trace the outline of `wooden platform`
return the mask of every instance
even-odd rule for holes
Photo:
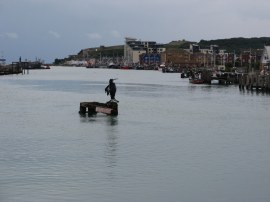
[[[79,113],[81,114],[85,114],[88,113],[88,115],[93,115],[99,113],[103,113],[109,115],[115,116],[118,115],[118,104],[116,102],[112,102],[110,101],[106,103],[92,102],[81,102],[80,105],[80,109]]]

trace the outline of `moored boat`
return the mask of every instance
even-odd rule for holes
[[[195,84],[203,84],[204,82],[204,80],[203,79],[195,78],[190,78],[189,81],[190,83]]]
[[[50,66],[48,65],[41,65],[41,69],[50,69]]]

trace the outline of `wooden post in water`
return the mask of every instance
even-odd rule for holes
[[[243,74],[239,76],[239,88],[240,90],[244,90],[246,83],[246,76],[248,75]]]
[[[258,74],[244,74],[239,77],[239,88],[240,90],[244,90],[246,88],[247,90],[251,90],[255,89],[257,91],[269,92],[270,90],[270,75],[261,75],[257,73]]]
[[[80,105],[80,109],[79,113],[84,114],[86,114],[86,107],[82,105]]]
[[[266,78],[266,89],[268,93],[270,89],[270,75],[267,75]]]

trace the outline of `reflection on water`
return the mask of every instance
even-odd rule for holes
[[[117,160],[118,140],[118,132],[119,134],[118,127],[118,117],[116,116],[110,116],[98,113],[97,115],[80,114],[80,122],[83,123],[90,123],[89,127],[96,123],[103,124],[103,126],[106,132],[106,140],[105,144],[104,157],[107,169],[106,170],[107,175],[108,179],[112,180],[114,177],[114,166],[115,168],[117,164]]]
[[[249,90],[243,89],[239,89],[240,94],[244,94],[242,95],[247,94],[254,95],[259,96],[257,95],[264,96],[269,96],[269,92],[263,91],[265,90],[259,90],[261,89],[257,90],[253,90],[255,89]]]
[[[114,177],[114,167],[118,166],[117,165],[117,160],[118,142],[118,138],[117,133],[118,133],[117,129],[111,128],[108,127],[116,127],[111,125],[106,128],[107,132],[106,138],[105,151],[104,157],[106,164],[107,168],[107,174],[110,179]]]
[[[84,113],[86,114],[80,113],[78,113],[80,117],[80,122],[84,123],[91,122],[97,122],[97,121],[101,122],[105,122],[106,125],[110,126],[114,126],[118,125],[118,120],[117,116],[111,116],[103,114],[92,114]]]
[[[106,118],[107,122],[107,124],[110,126],[114,126],[118,125],[118,117],[116,116],[107,116],[107,120]]]
[[[84,123],[91,122],[96,122],[97,121],[96,116],[98,115],[91,115],[87,113],[83,114],[84,113],[79,113],[80,118],[80,122]]]
[[[115,166],[116,166],[117,158],[117,152],[118,140],[118,136],[117,136],[119,132],[118,129],[118,118],[115,116],[107,116],[106,119],[106,124],[108,124],[104,127],[106,127],[106,147],[105,156],[107,164],[107,166],[111,168]]]

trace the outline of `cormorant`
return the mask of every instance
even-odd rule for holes
[[[105,93],[107,93],[107,97],[110,93],[111,101],[114,101],[118,102],[115,98],[116,90],[116,86],[113,80],[114,80],[116,79],[111,79],[109,80],[109,84],[105,89]]]

